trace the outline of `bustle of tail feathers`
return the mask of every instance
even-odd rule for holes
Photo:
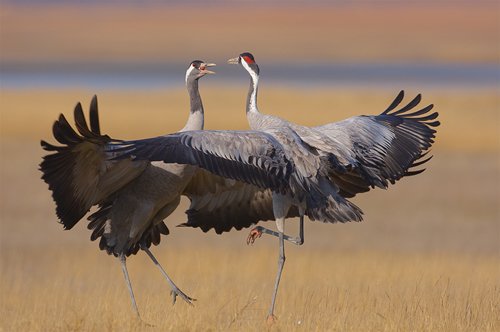
[[[99,243],[99,248],[104,251],[111,255],[117,256],[122,253],[116,248],[108,243],[106,235],[104,232],[105,230],[106,223],[109,219],[109,214],[112,207],[112,203],[107,203],[107,204],[100,206],[98,210],[92,214],[87,219],[90,221],[87,227],[89,230],[93,230],[90,240],[94,241],[100,238]],[[134,255],[143,247],[149,248],[152,244],[157,246],[161,241],[161,234],[165,235],[169,235],[169,229],[162,220],[159,224],[152,225],[143,233],[140,240],[129,246],[126,252],[123,253],[127,256]]]
[[[307,205],[306,214],[310,220],[332,223],[338,223],[336,222],[344,223],[353,221],[360,222],[363,220],[363,213],[361,209],[353,203],[346,199],[338,195],[333,196],[329,195],[323,204],[319,205]]]

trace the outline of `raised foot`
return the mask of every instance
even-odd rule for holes
[[[271,314],[267,316],[267,320],[266,321],[268,325],[272,325],[277,322],[277,317],[272,314]]]
[[[261,226],[257,226],[251,230],[247,238],[247,245],[253,244],[251,245],[253,245],[256,239],[261,237],[263,233],[262,231],[262,227]]]
[[[172,297],[173,303],[171,304],[175,304],[177,296],[178,296],[181,298],[190,305],[193,306],[193,305],[192,301],[196,301],[196,299],[188,296],[178,288],[176,287],[172,289],[170,293]]]

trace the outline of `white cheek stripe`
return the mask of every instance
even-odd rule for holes
[[[259,79],[257,75],[244,60],[243,58],[241,61],[242,66],[247,70],[247,71],[250,75],[252,79],[253,88],[253,92],[250,99],[250,110],[255,111],[257,110],[256,99],[257,90],[258,80]]]
[[[186,72],[185,81],[187,85],[187,81],[188,77],[193,69],[196,68],[191,64],[190,64]]]

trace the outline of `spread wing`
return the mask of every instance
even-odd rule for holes
[[[413,169],[427,162],[431,157],[425,158],[428,150],[433,144],[436,130],[432,129],[440,125],[439,121],[435,121],[438,116],[438,112],[431,112],[433,106],[432,104],[421,109],[414,110],[421,100],[421,94],[401,109],[395,110],[402,100],[405,92],[401,91],[389,107],[379,115],[373,116],[360,116],[349,118],[343,121],[323,125],[314,128],[329,136],[336,143],[337,148],[343,156],[349,156],[350,161],[346,166],[348,171],[344,173],[336,172],[331,173],[332,180],[339,186],[344,197],[353,197],[358,193],[365,192],[374,187],[386,188],[389,182],[393,184],[402,177],[420,174],[424,169]]]
[[[52,129],[54,138],[63,146],[52,145],[42,140],[41,145],[43,149],[52,153],[43,157],[40,169],[43,173],[42,178],[49,186],[56,205],[56,213],[65,229],[71,229],[89,210],[94,204],[98,204],[114,192],[142,173],[148,162],[136,162],[128,160],[110,161],[103,148],[112,140],[106,135],[101,135],[98,114],[97,97],[93,97],[90,108],[90,129],[85,119],[81,104],[77,104],[74,110],[74,117],[77,131],[74,130],[62,114],[54,124]]]
[[[262,189],[256,186],[233,180],[220,177],[204,170],[200,169],[193,178],[183,193],[190,198],[191,204],[186,213],[189,221],[178,226],[195,227],[200,227],[205,233],[213,228],[217,234],[230,231],[233,228],[240,230],[262,221],[274,220],[272,201],[272,192],[268,189]],[[298,208],[292,207],[288,213],[288,217],[294,217],[298,216]]]
[[[120,159],[131,155],[134,159],[195,165],[223,177],[243,182],[262,188],[268,188],[274,191],[285,193],[290,191],[290,179],[295,166],[292,160],[288,159],[282,146],[273,136],[265,132],[253,131],[186,131],[148,139],[132,141],[126,141],[115,144],[108,144],[107,151],[113,154],[121,154]]]

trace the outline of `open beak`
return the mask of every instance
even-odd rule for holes
[[[239,57],[235,57],[237,58],[232,58],[227,60],[227,63],[230,64],[239,64]]]
[[[216,66],[216,64],[214,63],[206,63],[203,65],[205,65],[203,69],[201,69],[201,72],[207,74],[215,74],[215,72],[213,71],[211,71],[205,68],[212,67]]]

